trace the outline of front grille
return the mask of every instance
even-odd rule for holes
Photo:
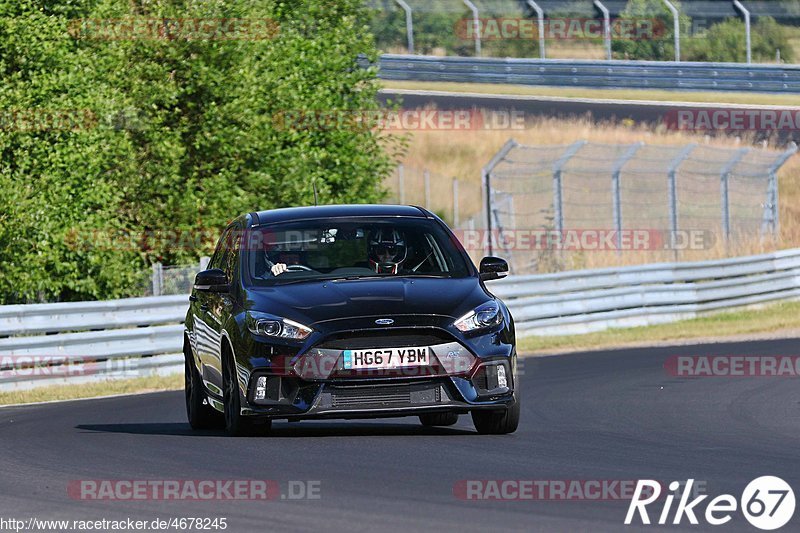
[[[432,382],[408,384],[342,386],[336,385],[327,386],[320,398],[319,407],[328,408],[371,408],[408,407],[435,404],[447,399],[447,394],[443,390],[441,384]]]
[[[419,346],[428,346],[455,341],[452,337],[444,331],[433,329],[412,330],[399,328],[378,331],[355,332],[344,332],[330,336],[318,345],[319,348],[341,350],[350,349],[389,348],[399,348]]]

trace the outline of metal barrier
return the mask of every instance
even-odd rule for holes
[[[553,274],[518,276],[490,284],[490,289],[507,303],[515,319],[518,336],[578,334],[618,327],[633,327],[693,318],[705,312],[771,301],[800,298],[800,248],[767,254],[711,261],[655,264],[616,268],[570,271]]]
[[[379,61],[379,77],[389,80],[498,83],[530,85],[570,86],[596,88],[638,88],[795,93],[800,92],[800,65],[781,65],[726,63],[583,60],[457,57],[424,56],[397,54],[383,54]]]
[[[489,288],[507,303],[514,317],[518,336],[584,333],[608,328],[646,325],[694,317],[701,313],[752,304],[800,297],[800,248],[768,254],[712,261],[656,264],[618,268],[561,272],[556,274],[517,276],[490,283]],[[110,301],[5,306],[0,308],[0,345],[0,391],[180,372],[183,364],[182,347],[183,320],[188,306],[186,294]]]

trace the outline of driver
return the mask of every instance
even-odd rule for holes
[[[295,251],[281,251],[278,257],[278,262],[274,263],[271,269],[272,276],[277,276],[287,271],[289,266],[294,265],[301,265],[301,260],[300,253]]]
[[[369,242],[369,262],[370,266],[376,273],[383,274],[398,274],[403,263],[406,259],[407,255],[407,249],[402,233],[394,229],[382,228],[373,233]]]

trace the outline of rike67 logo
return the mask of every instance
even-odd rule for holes
[[[706,523],[716,526],[729,522],[739,507],[746,520],[753,526],[762,530],[775,530],[787,524],[794,514],[795,506],[795,495],[790,485],[780,478],[772,476],[762,476],[751,481],[744,490],[739,501],[731,494],[723,494],[715,497],[706,503],[704,514],[700,512],[701,504],[709,495],[700,495],[690,500],[694,479],[689,479],[684,485],[675,480],[668,485],[670,493],[665,497],[656,523],[662,525],[668,524],[672,514],[671,524],[679,525],[684,517],[693,525],[699,524],[698,515],[705,519]],[[637,513],[642,524],[651,524],[651,520],[647,507],[661,498],[662,485],[656,480],[639,480],[630,503],[624,523],[630,525]],[[678,502],[673,515],[672,506],[677,495]],[[683,492],[677,493],[683,485]]]

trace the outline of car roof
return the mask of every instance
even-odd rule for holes
[[[348,204],[346,205],[329,205],[283,208],[250,213],[251,225],[254,226],[298,220],[311,219],[345,217],[401,217],[432,218],[433,216],[430,212],[418,206],[382,204]]]

